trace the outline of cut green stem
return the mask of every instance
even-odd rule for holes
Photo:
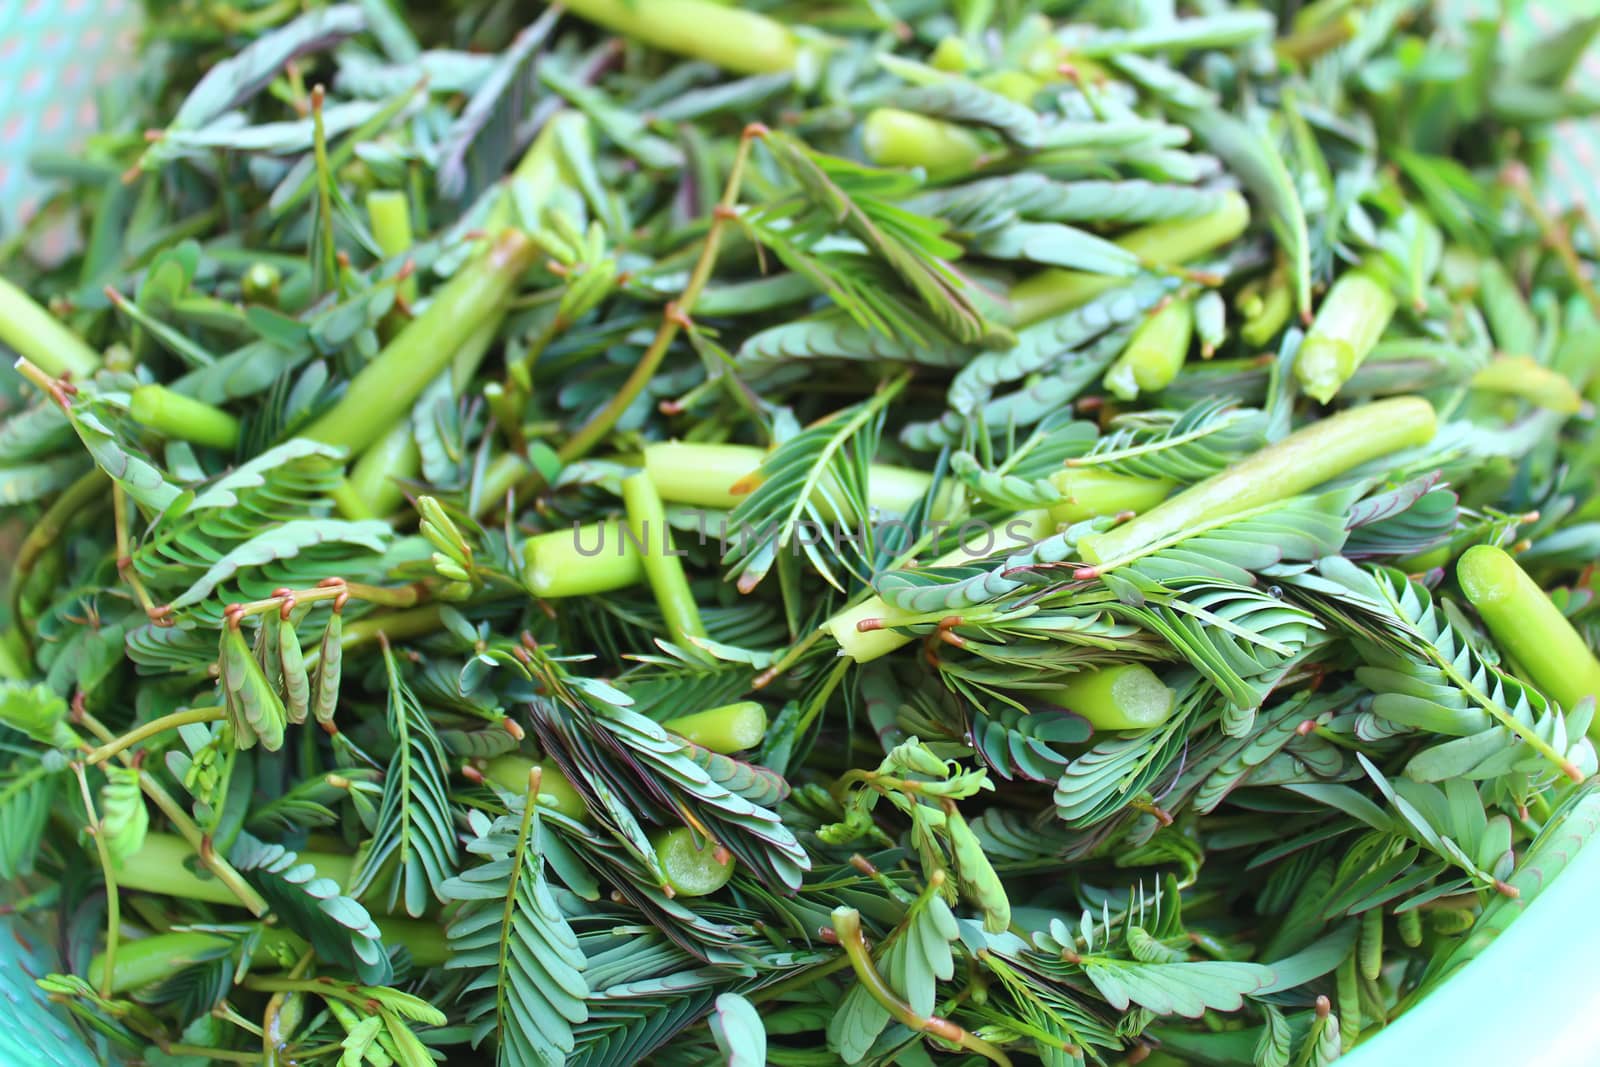
[[[548,763],[533,760],[517,754],[505,754],[488,761],[482,771],[484,777],[502,788],[512,792],[525,791],[530,774],[535,768],[540,770],[540,781],[538,795],[540,803],[563,815],[576,821],[587,821],[588,811],[582,797],[559,769]]]
[[[92,958],[85,974],[96,985],[103,981],[110,961],[109,990],[114,994],[140,989],[161,981],[190,966],[211,959],[239,943],[234,938],[198,931],[170,931],[126,942],[113,962],[100,953]],[[438,966],[449,960],[449,947],[444,933],[437,925],[424,921],[380,917],[376,920],[386,943],[406,946],[416,967]],[[302,957],[309,947],[298,935],[276,926],[264,926],[250,956],[253,971],[269,970],[284,960]]]
[[[53,377],[68,375],[77,379],[89,378],[100,368],[100,357],[95,351],[20,288],[0,276],[0,341]]]
[[[1039,694],[1042,699],[1061,706],[1088,720],[1096,731],[1144,730],[1162,725],[1170,716],[1175,705],[1175,693],[1145,664],[1131,663],[1080,672],[1074,675],[1062,686]]]
[[[1553,601],[1507,552],[1492,545],[1478,545],[1468,549],[1457,563],[1456,573],[1462,589],[1487,626],[1496,643],[1512,657],[1520,674],[1565,710],[1571,710],[1587,697],[1600,701],[1600,661]],[[1600,725],[1591,721],[1589,736],[1600,739]]]
[[[1246,200],[1237,193],[1230,193],[1218,207],[1203,216],[1154,224],[1131,231],[1114,242],[1144,262],[1172,266],[1185,264],[1230,242],[1243,233],[1251,218]],[[1050,268],[1028,277],[1013,287],[1010,298],[1017,321],[1023,326],[1074,308],[1127,281],[1121,277]]]
[[[1178,297],[1167,302],[1135,330],[1123,352],[1106,373],[1103,384],[1121,400],[1132,400],[1142,392],[1159,392],[1172,382],[1182,368],[1192,340],[1195,322],[1193,300]]]
[[[1556,370],[1539,363],[1530,356],[1499,356],[1473,375],[1469,383],[1473,389],[1515,396],[1554,412],[1570,415],[1579,413],[1583,404],[1583,396],[1570,378]]]
[[[241,421],[222,409],[176,392],[159,385],[142,385],[134,389],[130,396],[128,411],[134,421],[165,438],[185,441],[218,449],[231,451],[237,447],[241,432]]]
[[[341,513],[352,519],[388,516],[397,511],[404,500],[404,490],[400,482],[416,475],[420,466],[420,456],[408,421],[402,420],[377,442],[363,452],[352,468],[344,487],[351,500],[339,499]],[[351,514],[351,509],[359,510],[361,514]]]
[[[665,502],[731,511],[759,485],[759,467],[770,452],[757,446],[673,441],[650,444],[643,449],[643,466]],[[932,483],[931,474],[888,464],[871,464],[868,471],[868,504],[884,514],[904,514],[925,496]],[[836,521],[831,501],[843,497],[832,477],[824,476],[814,498],[819,516],[825,521]],[[934,501],[932,519],[947,517],[954,498],[953,483]]]
[[[408,411],[421,391],[444,369],[467,339],[488,322],[500,320],[508,309],[508,298],[538,249],[524,234],[510,229],[499,236],[485,255],[464,267],[434,295],[426,311],[408,325],[352,380],[343,397],[303,433],[304,437],[345,448],[355,456],[384,436]]]
[[[410,251],[414,243],[409,200],[403,192],[392,190],[377,190],[368,194],[365,204],[373,236],[384,256],[391,259],[405,254]],[[399,282],[397,294],[407,305],[416,301],[418,293],[418,284],[414,275],[408,275]]]
[[[926,167],[929,171],[950,173],[970,170],[983,155],[985,150],[982,141],[970,131],[959,125],[894,108],[878,108],[869,113],[862,126],[862,147],[869,160],[881,166]]]
[[[734,857],[723,847],[698,838],[687,826],[651,832],[650,838],[659,865],[673,893],[678,896],[691,897],[705,896],[722,888],[730,880],[736,865]]]
[[[839,646],[840,654],[858,662],[866,662],[890,653],[913,640],[913,636],[891,629],[907,618],[880,597],[874,595],[838,613],[823,624]],[[992,555],[1016,552],[1055,532],[1057,523],[1049,511],[1039,509],[1020,513],[1001,528],[1004,538],[997,538]],[[952,566],[970,562],[981,553],[959,547],[935,559],[931,566]]]
[[[610,520],[532,536],[524,544],[522,578],[525,587],[535,596],[548,599],[601,594],[633,586],[645,580],[646,574],[641,547],[630,538],[621,519]]]
[[[1067,496],[1066,500],[1050,506],[1049,514],[1058,523],[1071,524],[1093,517],[1129,513],[1140,514],[1156,506],[1170,494],[1176,483],[1167,479],[1149,478],[1084,467],[1063,469],[1050,476],[1050,483]]]
[[[670,529],[666,523],[664,505],[648,475],[641,473],[624,478],[621,485],[627,520],[627,527],[639,551],[643,570],[662,614],[667,631],[673,642],[686,649],[695,649],[694,638],[705,637],[705,630],[681,560],[681,553],[674,548]]]
[[[756,701],[743,701],[666,720],[661,723],[663,728],[684,738],[692,743],[719,753],[728,754],[754,748],[765,738],[768,722],[764,707]]]
[[[795,36],[785,25],[765,16],[711,0],[651,0],[646,4],[625,0],[571,0],[565,6],[580,17],[664,51],[700,59],[737,73],[754,74],[788,71],[794,68],[800,52]]]
[[[242,904],[239,896],[221,880],[203,878],[191,872],[189,864],[200,855],[199,850],[178,835],[150,831],[138,851],[125,858],[119,872],[121,884],[127,889],[204,902],[236,906]],[[352,857],[327,853],[300,853],[299,862],[311,865],[320,877],[330,878],[342,885],[346,884],[353,865]],[[264,907],[259,911],[252,907],[259,917],[271,909]]]
[[[1436,431],[1436,417],[1431,404],[1419,397],[1400,397],[1382,400],[1342,412],[1309,425],[1112,530],[1083,538],[1077,546],[1084,559],[1104,570],[1147,547],[1182,534],[1192,527],[1217,522],[1245,511],[1282,501],[1323,483],[1373,459],[1428,442]]]
[[[1368,357],[1391,320],[1396,307],[1396,300],[1389,286],[1372,273],[1358,268],[1341,275],[1326,295],[1296,355],[1295,372],[1306,393],[1322,403],[1328,403]]]

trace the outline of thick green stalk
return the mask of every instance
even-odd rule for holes
[[[890,628],[908,619],[880,597],[874,595],[830,618],[823,626],[839,646],[840,654],[858,662],[866,662],[883,656],[909,643],[914,638]],[[1058,523],[1047,510],[1040,509],[1020,513],[1001,527],[994,548],[995,553],[1015,552],[1055,532]],[[950,566],[969,562],[980,553],[959,547],[935,559],[930,566]]]
[[[1132,400],[1142,392],[1158,392],[1170,384],[1180,371],[1187,356],[1194,330],[1195,318],[1193,300],[1178,297],[1167,302],[1135,330],[1123,352],[1104,376],[1104,385],[1121,400]]]
[[[1067,468],[1050,476],[1050,482],[1067,496],[1066,500],[1050,506],[1049,513],[1057,523],[1070,524],[1094,517],[1130,512],[1140,514],[1156,506],[1170,494],[1176,483],[1166,479],[1147,478],[1091,468]]]
[[[377,442],[363,452],[335,499],[344,517],[352,519],[389,517],[399,511],[406,497],[401,482],[414,478],[420,469],[420,455],[408,420],[402,419]],[[458,396],[468,386],[499,333],[500,319],[496,316],[485,322],[460,346],[451,362],[451,381]]]
[[[537,766],[541,772],[539,791],[540,800],[556,812],[578,821],[586,821],[588,816],[587,805],[562,772],[551,763],[538,761],[516,754],[505,754],[488,761],[483,768],[483,776],[508,791],[525,793],[531,771]]]
[[[79,379],[89,378],[100,367],[100,358],[97,353],[20,288],[0,276],[0,341],[53,377],[67,375]]]
[[[1281,267],[1258,283],[1253,283],[1242,292],[1238,307],[1244,319],[1239,329],[1240,337],[1250,346],[1263,347],[1276,338],[1292,316],[1294,295]]]
[[[645,576],[653,592],[670,638],[681,647],[694,650],[693,638],[705,637],[705,630],[678,551],[673,546],[671,532],[666,522],[663,502],[647,474],[641,473],[624,478],[621,485],[629,532],[639,548]]]
[[[524,544],[522,578],[525,587],[535,596],[548,599],[595,595],[633,586],[646,579],[642,549],[628,537],[621,520],[610,519],[603,522],[532,536]]]
[[[984,154],[984,144],[970,131],[959,125],[894,108],[876,108],[868,115],[862,126],[862,146],[868,158],[877,165],[924,167],[933,172],[953,172],[970,170]]]
[[[186,968],[212,958],[236,943],[235,939],[198,931],[172,931],[125,942],[113,963],[109,987],[113,995],[155,984]],[[444,933],[437,925],[423,921],[379,917],[377,921],[386,944],[406,946],[417,967],[439,966],[449,959],[449,945]],[[252,970],[263,971],[281,965],[281,960],[301,957],[310,947],[299,936],[278,926],[265,926],[251,956]],[[86,973],[89,980],[97,985],[103,979],[107,962],[102,954],[92,957]]]
[[[420,458],[409,422],[403,420],[391,428],[380,440],[365,450],[352,468],[344,487],[353,502],[348,506],[343,498],[337,502],[346,518],[384,517],[397,511],[405,498],[401,480],[414,477],[419,470]],[[349,514],[351,505],[359,510],[362,514]]]
[[[1159,223],[1136,229],[1118,238],[1115,243],[1144,262],[1167,266],[1179,266],[1217,249],[1241,235],[1249,224],[1249,207],[1242,196],[1231,192],[1221,205],[1208,214],[1194,218]],[[1050,268],[1024,279],[1012,288],[1010,298],[1018,323],[1026,325],[1076,307],[1125,282],[1120,277]]]
[[[663,500],[677,504],[726,510],[732,510],[760,484],[755,477],[768,452],[763,448],[747,445],[685,442],[664,442],[647,445],[643,451],[643,466]],[[924,472],[886,464],[871,464],[868,474],[868,504],[884,514],[904,514],[927,493],[933,478]],[[820,481],[817,510],[824,522],[837,520],[830,501],[840,496],[835,480],[826,477]],[[953,483],[934,502],[932,518],[947,518],[954,495]]]
[[[402,192],[394,190],[377,190],[367,194],[366,208],[373,236],[384,256],[391,259],[405,254],[412,248],[414,241],[408,197]],[[418,298],[418,282],[412,273],[399,282],[398,294],[408,305]]]
[[[800,50],[793,33],[781,23],[754,12],[706,0],[571,0],[565,6],[580,17],[659,49],[703,60],[733,72],[745,74],[780,72],[793,69]]]
[[[473,333],[504,316],[511,293],[538,250],[524,234],[510,229],[499,236],[485,255],[464,267],[434,295],[426,311],[408,325],[352,380],[343,397],[305,431],[303,436],[344,448],[357,455],[386,434],[408,411],[423,388],[450,364],[452,357]]]
[[[723,847],[701,840],[686,826],[651,832],[650,837],[660,867],[674,895],[689,897],[705,896],[722,888],[731,877],[736,865],[733,856]]]
[[[1074,675],[1062,686],[1040,693],[1039,697],[1085,718],[1098,731],[1140,730],[1159,726],[1168,719],[1175,705],[1175,693],[1147,665],[1131,663],[1080,672]]]
[[[128,411],[134,421],[165,438],[186,441],[222,450],[232,450],[237,447],[241,432],[241,423],[236,417],[217,407],[175,392],[159,385],[141,385],[131,392]]]
[[[1472,389],[1515,396],[1559,414],[1577,414],[1583,406],[1583,395],[1568,376],[1525,355],[1497,357],[1472,376],[1470,383]]]
[[[1326,295],[1296,356],[1295,371],[1307,394],[1323,403],[1330,401],[1371,352],[1389,323],[1396,307],[1396,300],[1389,287],[1369,271],[1358,269],[1342,274]]]
[[[506,503],[507,495],[534,470],[526,458],[510,450],[501,453],[490,461],[478,485],[479,496],[474,509],[474,517],[480,519]]]
[[[1396,397],[1350,409],[1311,424],[1110,531],[1081,539],[1078,548],[1084,559],[1107,569],[1125,558],[1200,525],[1219,522],[1245,511],[1281,501],[1324,483],[1367,461],[1432,440],[1437,421],[1431,404],[1419,397]]]
[[[1456,575],[1464,593],[1477,611],[1499,646],[1511,656],[1520,674],[1564,709],[1571,710],[1587,697],[1600,701],[1600,661],[1553,601],[1507,552],[1493,545],[1478,545],[1468,549],[1457,563]],[[1600,740],[1600,721],[1590,722],[1589,735]]]
[[[125,889],[239,907],[240,899],[232,889],[216,878],[203,878],[191,872],[188,862],[196,856],[196,850],[179,835],[150,832],[137,852],[125,858],[118,872],[120,884]],[[342,885],[347,883],[353,861],[349,856],[320,853],[300,853],[300,862],[311,864],[319,876],[330,878]]]
[[[661,724],[663,728],[684,738],[692,743],[722,754],[728,754],[757,747],[765,737],[768,721],[764,707],[756,701],[743,701],[665,720]]]

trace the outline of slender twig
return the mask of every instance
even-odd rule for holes
[[[714,211],[701,252],[683,292],[678,299],[667,304],[657,333],[623,385],[603,408],[577,431],[558,451],[562,463],[569,463],[584,456],[601,441],[651,381],[680,328],[692,325],[689,317],[715,266],[724,229],[728,221],[734,219],[744,171],[753,141],[766,135],[767,129],[758,122],[746,127],[730,170],[722,199]]]
[[[120,933],[120,898],[111,858],[102,834],[102,824],[96,812],[82,762],[74,761],[71,765],[79,784],[88,822],[86,829],[93,840],[102,871],[107,897],[107,932],[99,994],[109,1000]]]
[[[216,854],[210,839],[165,788],[148,773],[139,770],[139,783],[142,790],[162,811],[177,831],[197,853],[202,864],[256,917],[266,916],[271,910],[270,904],[228,862]],[[116,740],[115,735],[91,714],[79,707],[74,707],[74,719],[106,744]],[[134,766],[133,762],[124,751],[119,757],[125,765]]]
[[[81,477],[61,493],[31,529],[17,551],[9,583],[12,613],[28,650],[32,652],[32,637],[27,625],[27,614],[21,611],[21,600],[28,573],[40,557],[51,548],[58,545],[67,526],[82,509],[101,497],[107,476],[97,467]]]
[[[166,731],[190,724],[217,721],[225,717],[225,708],[221,706],[208,706],[174,712],[143,724],[105,744],[92,750],[85,759],[85,763],[90,766],[98,764],[151,737]]]
[[[282,1010],[288,998],[296,994],[281,990],[271,995],[263,1013],[262,1032],[263,1056],[270,1061],[282,1047],[284,1038],[279,1031]],[[288,977],[292,979],[302,978],[317,959],[315,950],[307,949],[288,973]]]
[[[1002,1050],[967,1031],[957,1024],[938,1016],[921,1016],[891,988],[875,967],[862,932],[859,912],[854,908],[840,907],[832,911],[831,922],[839,941],[864,988],[895,1020],[913,1031],[929,1034],[981,1055],[1002,1067],[1011,1067],[1011,1062]]]
[[[318,224],[321,231],[326,282],[333,289],[339,289],[340,274],[336,257],[337,251],[331,195],[332,176],[330,172],[323,112],[325,89],[319,84],[313,87],[311,94],[311,115],[313,122],[313,145],[320,208]]]
[[[168,1054],[174,1056],[193,1056],[220,1062],[247,1064],[258,1064],[264,1062],[264,1057],[258,1053],[245,1052],[174,1043],[170,1043],[160,1047]]]
[[[1525,166],[1515,164],[1505,168],[1502,174],[1502,181],[1509,186],[1540,232],[1543,242],[1559,259],[1569,277],[1596,315],[1600,317],[1600,294],[1591,282],[1565,228],[1556,224],[1540,203],[1531,185],[1529,174]]]
[[[131,544],[128,529],[128,510],[126,493],[121,484],[114,482],[112,486],[113,512],[116,546],[116,564],[119,575],[132,591],[141,607],[148,615],[156,606],[138,576],[133,564]]]

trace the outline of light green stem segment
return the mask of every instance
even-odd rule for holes
[[[1324,404],[1331,400],[1371,352],[1391,320],[1396,307],[1396,300],[1389,288],[1378,278],[1362,268],[1341,275],[1326,295],[1296,356],[1295,372],[1306,393]]]
[[[125,858],[117,873],[119,886],[123,889],[148,892],[211,903],[239,906],[239,898],[222,882],[214,878],[203,878],[191,872],[186,862],[195,858],[197,853],[183,838],[172,834],[150,832],[137,852]],[[312,865],[319,877],[329,878],[342,885],[347,883],[353,864],[353,857],[324,853],[300,853],[299,862]]]
[[[214,958],[234,944],[233,939],[197,931],[175,931],[122,942],[113,965],[109,990],[114,994],[147,987],[195,964]],[[403,919],[379,918],[378,922],[385,944],[404,944],[418,967],[439,966],[449,959],[448,942],[442,930],[432,923]],[[310,947],[300,937],[280,927],[266,927],[251,956],[252,970],[269,970],[302,956]],[[98,987],[104,968],[104,957],[98,954],[89,962],[88,980]]]
[[[731,877],[735,867],[734,857],[724,849],[703,840],[697,841],[693,832],[685,827],[653,831],[650,837],[660,867],[670,887],[677,896],[694,897],[705,896],[722,888]]]
[[[1287,279],[1279,272],[1274,272],[1253,294],[1253,298],[1241,303],[1244,320],[1240,327],[1240,336],[1247,344],[1257,347],[1265,346],[1283,329],[1292,314],[1294,297]]]
[[[1192,300],[1181,298],[1169,301],[1136,329],[1123,352],[1105,375],[1104,385],[1121,400],[1132,400],[1142,392],[1159,392],[1171,383],[1183,366],[1191,343],[1195,322],[1194,306]]]
[[[690,506],[731,510],[759,486],[758,469],[769,452],[757,446],[717,443],[665,442],[645,446],[642,465],[664,501]],[[868,503],[884,514],[904,514],[926,494],[933,481],[928,473],[886,464],[871,464],[868,473]],[[838,519],[830,501],[841,497],[836,481],[827,475],[821,481],[814,501],[821,520],[830,522]],[[953,482],[933,500],[932,517],[938,520],[949,516],[955,493]]]
[[[529,773],[536,766],[541,769],[539,792],[540,803],[575,821],[587,821],[588,811],[583,799],[560,770],[548,762],[537,761],[517,754],[506,754],[494,758],[485,765],[483,772],[485,777],[507,791],[525,794],[528,788]]]
[[[522,579],[526,588],[535,596],[548,599],[599,594],[630,587],[645,580],[643,553],[626,531],[621,520],[610,519],[602,522],[537,535],[524,542]]]
[[[671,532],[666,522],[663,502],[647,473],[639,473],[623,479],[621,485],[628,530],[639,547],[644,572],[662,614],[669,636],[680,648],[695,649],[694,639],[706,635],[679,553],[673,546]]]
[[[1037,695],[1085,718],[1098,731],[1142,730],[1159,726],[1169,718],[1175,705],[1175,693],[1145,664],[1131,663],[1080,672],[1060,687]]]
[[[0,341],[54,378],[68,374],[79,380],[92,376],[100,365],[100,358],[95,351],[20,288],[0,276]]]
[[[231,450],[237,447],[241,431],[240,421],[224,410],[158,385],[143,385],[135,388],[130,395],[128,413],[134,421],[165,438],[186,441],[216,449]]]
[[[571,0],[564,5],[576,15],[656,48],[703,60],[735,73],[752,74],[788,71],[794,67],[800,51],[795,37],[784,24],[737,6],[703,0]]]
[[[347,490],[365,513],[360,515],[345,514],[347,518],[384,517],[397,510],[405,497],[400,480],[414,477],[419,470],[420,458],[409,422],[404,420],[394,426],[376,443],[364,451],[352,469],[346,484]],[[344,501],[340,500],[341,511],[345,511]]]
[[[1584,397],[1570,378],[1554,369],[1539,363],[1530,356],[1499,356],[1473,375],[1470,383],[1473,389],[1515,396],[1554,412],[1571,415],[1580,412]]]
[[[907,618],[878,596],[871,596],[858,605],[840,612],[823,624],[839,646],[840,654],[858,662],[865,662],[881,657],[909,643],[914,638],[889,628]],[[1021,512],[997,531],[991,547],[994,554],[1015,552],[1055,532],[1057,524],[1048,511],[1041,509]],[[960,547],[937,558],[931,566],[949,566],[965,563],[989,554],[981,540],[967,547]],[[857,627],[868,620],[879,625],[864,632]]]
[[[385,257],[392,258],[404,255],[412,248],[414,241],[409,201],[404,193],[393,190],[378,190],[367,194],[366,207],[374,238]],[[407,302],[415,301],[418,293],[417,281],[413,273],[400,281],[398,295]]]
[[[419,393],[444,369],[468,338],[490,321],[498,322],[506,313],[509,295],[537,252],[537,246],[519,231],[507,230],[496,239],[486,254],[465,266],[434,295],[426,311],[406,326],[351,382],[344,396],[305,432],[304,436],[359,454],[385,435],[410,409]]]
[[[663,728],[695,744],[719,753],[728,754],[757,747],[765,737],[768,721],[764,707],[756,701],[743,701],[666,720],[661,723]]]
[[[1166,479],[1147,478],[1091,468],[1070,468],[1051,475],[1049,481],[1067,496],[1067,500],[1050,506],[1049,513],[1057,523],[1072,524],[1093,517],[1131,512],[1140,514],[1156,506],[1170,494],[1176,483]]]
[[[1437,427],[1433,407],[1421,397],[1396,397],[1350,409],[1311,424],[1170,499],[1133,520],[1104,533],[1083,538],[1077,547],[1085,560],[1096,565],[1112,564],[1198,525],[1223,520],[1244,511],[1281,501],[1324,483],[1370,460],[1431,441]]]
[[[1147,263],[1172,266],[1185,264],[1230,242],[1243,233],[1251,218],[1246,200],[1237,193],[1230,193],[1215,210],[1195,218],[1158,223],[1130,231],[1114,243]],[[1076,307],[1125,282],[1120,277],[1050,268],[1028,277],[1012,288],[1010,298],[1017,321],[1023,326]]]
[[[924,167],[933,172],[965,171],[973,167],[984,153],[983,143],[973,133],[959,125],[894,108],[879,108],[870,112],[862,126],[862,147],[869,160],[881,166]]]
[[[1479,545],[1468,549],[1458,560],[1456,574],[1462,589],[1488,628],[1495,641],[1514,660],[1520,674],[1561,707],[1570,710],[1587,697],[1600,701],[1600,663],[1577,631],[1550,598],[1507,552],[1495,546]],[[1589,735],[1600,739],[1600,726],[1591,721]]]
[[[408,420],[402,418],[387,434],[361,454],[344,486],[334,497],[344,517],[352,519],[389,517],[399,510],[406,497],[401,482],[414,478],[420,470],[420,455]],[[468,386],[498,334],[500,321],[498,315],[483,324],[460,346],[451,362],[451,381],[458,395]]]

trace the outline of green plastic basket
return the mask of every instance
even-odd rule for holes
[[[1600,1062],[1596,1019],[1600,1019],[1600,983],[1593,980],[1592,961],[1600,958],[1600,923],[1592,893],[1600,884],[1600,843],[1591,840],[1552,884],[1527,901],[1522,915],[1476,959],[1386,1029],[1368,1039],[1343,1059],[1353,1067],[1409,1067],[1414,1064],[1485,1065]],[[140,0],[0,0],[0,237],[24,223],[40,205],[48,187],[29,173],[28,158],[37,151],[69,149],[98,125],[98,94],[114,90],[136,45]],[[0,925],[0,1067],[40,1064],[89,1067],[105,1060],[89,1050],[35,985],[33,977],[59,969],[39,936],[8,915]],[[1581,204],[1600,217],[1600,123],[1566,123],[1552,131],[1547,203],[1558,210]],[[1518,16],[1507,22],[1504,33],[1526,36],[1569,18],[1600,12],[1600,0],[1549,0],[1523,5],[1511,0]],[[1439,8],[1462,20],[1497,17],[1505,0],[1439,0]],[[45,227],[32,251],[46,259],[67,249],[76,235]],[[1599,48],[1584,60],[1581,77],[1600,82]]]

